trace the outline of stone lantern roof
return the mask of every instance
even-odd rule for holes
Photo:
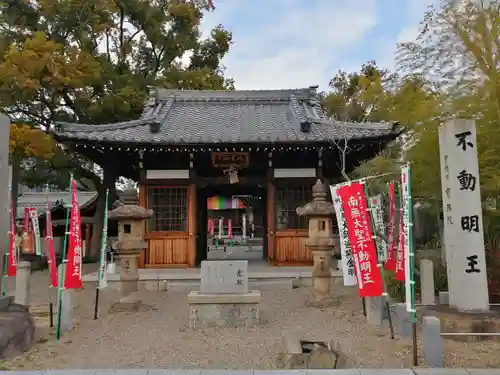
[[[130,219],[134,220],[147,219],[153,215],[153,211],[145,208],[139,205],[138,193],[131,182],[123,192],[121,197],[123,204],[108,213],[108,218],[112,220],[125,220]]]
[[[296,209],[296,213],[300,216],[333,216],[335,212],[334,204],[326,200],[328,192],[326,187],[319,178],[316,183],[312,189],[313,200],[305,205]]]

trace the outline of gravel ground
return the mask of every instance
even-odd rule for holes
[[[94,290],[88,287],[75,294],[75,329],[64,336],[59,342],[55,340],[53,330],[48,328],[46,300],[48,275],[38,271],[32,277],[33,311],[37,321],[38,342],[32,350],[24,355],[0,363],[0,369],[131,368],[270,369],[281,368],[281,335],[288,330],[296,332],[301,338],[337,338],[353,367],[392,368],[411,367],[411,344],[410,340],[390,339],[388,328],[374,329],[367,326],[361,312],[361,303],[354,290],[336,286],[335,293],[339,300],[339,307],[320,309],[306,307],[304,303],[310,290],[306,288],[287,290],[264,290],[261,306],[264,323],[258,327],[243,329],[230,328],[195,331],[188,328],[188,305],[186,299],[187,290],[176,289],[165,292],[141,292],[142,301],[153,308],[148,311],[136,313],[109,313],[109,308],[118,295],[109,290],[102,291],[100,319],[93,321]],[[471,368],[500,367],[500,342],[468,343],[445,341],[447,367],[467,367]],[[95,269],[91,266],[86,266],[88,273]]]

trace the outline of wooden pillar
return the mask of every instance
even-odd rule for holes
[[[267,238],[268,260],[268,264],[274,264],[276,257],[276,229],[275,225],[276,221],[275,219],[276,213],[275,214],[276,207],[275,194],[276,190],[274,182],[273,166],[272,153],[270,152],[269,154],[267,174]]]
[[[197,194],[195,175],[194,158],[194,154],[190,153],[189,175],[190,179],[190,184],[188,188],[188,227],[189,241],[187,258],[188,266],[192,268],[195,267],[196,262],[197,230]]]
[[[147,186],[146,182],[147,178],[143,160],[144,152],[145,151],[141,150],[139,152],[139,205],[142,207],[147,208]],[[143,234],[144,232],[145,240],[148,244],[148,248],[142,251],[139,257],[138,264],[138,268],[145,268],[147,261],[147,256],[149,252],[149,241],[147,238],[147,221],[144,221]]]
[[[317,178],[324,182],[324,178],[323,161],[323,149],[321,148],[319,149],[318,150],[318,160],[316,170],[316,174]]]
[[[90,232],[90,226],[87,222],[87,224],[84,224],[85,230],[85,253],[88,257],[90,253],[90,243],[91,239]]]

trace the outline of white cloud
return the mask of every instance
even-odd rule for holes
[[[360,42],[377,23],[376,0],[330,0],[311,2],[308,7],[298,6],[294,1],[284,0],[280,3],[275,1],[283,5],[270,21],[259,28],[241,33],[236,29],[233,36],[234,44],[224,63],[227,67],[226,75],[235,79],[237,89],[255,89],[305,87],[312,85],[326,85],[333,72],[330,67],[341,59],[343,51]],[[217,9],[214,15],[219,11],[229,14],[224,8],[228,3],[216,3]],[[259,26],[259,20],[246,19],[245,23],[253,23]],[[218,22],[224,21],[224,17],[219,17]]]

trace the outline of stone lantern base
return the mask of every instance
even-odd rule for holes
[[[321,307],[330,306],[337,303],[337,299],[331,296],[330,285],[332,279],[331,276],[331,269],[330,265],[331,261],[331,249],[328,248],[324,249],[316,249],[312,251],[313,259],[314,262],[312,274],[313,290],[309,299],[307,305],[315,307]]]

